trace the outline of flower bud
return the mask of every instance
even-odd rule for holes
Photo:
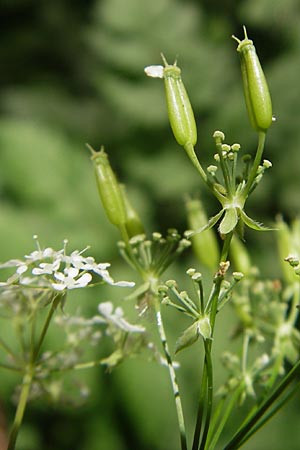
[[[237,50],[240,54],[242,75],[244,88],[244,93],[246,105],[251,124],[256,131],[266,131],[272,123],[272,106],[271,99],[267,83],[252,40],[248,39],[246,28],[244,27],[245,38],[241,41],[233,35],[233,37],[238,43]]]
[[[164,78],[166,96],[168,113],[170,124],[174,135],[179,145],[185,147],[189,145],[195,146],[197,139],[197,130],[193,110],[181,77],[181,69],[176,65],[176,61],[172,66],[168,64],[163,55],[162,56],[165,67],[159,66],[150,66],[145,68],[145,71],[148,76],[155,77]]]
[[[209,268],[214,271],[218,265],[219,257],[219,252],[217,238],[212,229],[207,229],[197,234],[192,237],[192,243],[195,254],[201,263]],[[189,227],[193,230],[200,229],[208,223],[208,219],[207,218],[200,200],[196,199],[186,201],[187,214]]]
[[[119,226],[126,223],[126,215],[123,197],[120,186],[112,169],[108,160],[108,156],[105,152],[103,146],[100,152],[95,152],[92,148],[92,154],[91,159],[94,166],[98,189],[103,206],[109,220],[114,225]]]

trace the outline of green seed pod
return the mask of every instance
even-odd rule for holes
[[[238,43],[237,51],[239,52],[241,61],[241,66],[244,89],[244,93],[246,105],[251,124],[256,131],[266,131],[270,126],[272,122],[272,106],[271,99],[267,83],[259,60],[252,40],[248,39],[246,28],[244,27],[245,38],[241,41],[233,35],[233,37]]]
[[[250,274],[252,265],[250,257],[248,252],[246,248],[240,239],[235,235],[233,235],[232,238],[230,248],[230,254],[235,270],[242,273],[246,275]]]
[[[214,271],[215,271],[218,265],[219,259],[219,251],[217,239],[216,235],[212,229],[209,229],[197,234],[192,237],[192,245],[196,256],[202,264]],[[207,218],[200,200],[196,199],[186,201],[186,207],[189,227],[193,230],[200,229],[208,223],[208,219]]]
[[[100,152],[96,152],[89,147],[92,152],[91,160],[93,161],[98,189],[103,206],[109,220],[114,225],[119,226],[126,223],[126,215],[123,197],[119,184],[108,160],[108,156],[105,152],[103,146]]]
[[[196,145],[197,139],[197,130],[193,110],[183,83],[181,77],[181,69],[177,66],[176,61],[173,65],[169,65],[162,54],[162,57],[165,67],[159,65],[146,67],[145,72],[148,76],[156,78],[164,78],[168,113],[170,124],[175,137],[178,143],[183,147]]]
[[[164,58],[163,58],[165,65],[163,72],[165,87],[169,120],[172,130],[177,141],[180,145],[185,147],[189,144],[194,146],[197,141],[197,130],[193,110],[187,93],[181,78],[181,69],[175,64],[170,66]]]
[[[137,235],[144,234],[145,230],[143,225],[136,211],[130,202],[127,194],[125,185],[121,184],[120,186],[125,208],[126,217],[126,221],[125,224],[126,228],[129,238],[133,237]]]

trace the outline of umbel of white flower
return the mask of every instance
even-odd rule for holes
[[[103,282],[114,286],[125,287],[130,287],[134,286],[134,282],[121,281],[115,282],[108,270],[110,263],[97,263],[92,256],[82,256],[88,247],[81,251],[75,250],[69,256],[66,251],[67,241],[65,239],[63,248],[57,251],[51,248],[41,249],[37,236],[34,236],[38,249],[25,256],[23,260],[16,259],[10,260],[0,265],[0,268],[14,268],[15,272],[4,282],[0,282],[0,287],[8,287],[14,285],[43,288],[47,288],[56,291],[64,291],[73,289],[86,287],[93,279],[93,275],[100,278]]]

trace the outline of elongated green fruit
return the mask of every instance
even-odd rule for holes
[[[252,40],[249,39],[247,35],[246,28],[244,27],[245,38],[241,41],[233,35],[233,37],[238,43],[237,51],[239,52],[241,61],[241,67],[245,100],[248,113],[251,124],[256,131],[266,131],[270,126],[272,122],[272,104],[268,86],[258,57]]]
[[[105,152],[103,146],[100,151],[96,153],[92,148],[92,154],[91,159],[94,166],[98,189],[103,206],[109,221],[114,225],[119,226],[126,223],[126,215],[123,197],[120,186],[112,169],[108,160],[108,156]]]
[[[198,258],[200,262],[215,272],[219,261],[219,251],[217,238],[213,230],[209,228],[193,236],[192,241],[193,249],[197,258]],[[208,222],[204,209],[200,200],[196,199],[188,199],[186,202],[186,207],[188,223],[189,227],[193,230],[197,230],[205,226]]]
[[[176,62],[172,65],[168,64],[163,54],[162,57],[165,67],[159,65],[155,66],[149,66],[145,68],[146,74],[151,77],[164,79],[168,113],[170,124],[175,138],[180,145],[184,147],[196,145],[197,139],[197,130],[193,110],[181,77],[181,69],[177,66]]]
[[[181,77],[181,69],[175,64],[170,66],[164,59],[165,65],[163,72],[169,120],[172,130],[177,141],[182,147],[190,144],[194,146],[197,141],[197,130],[194,115],[190,101]]]
[[[124,204],[125,207],[126,219],[125,225],[129,238],[133,237],[140,234],[144,234],[145,232],[144,227],[136,211],[129,200],[126,189],[125,185],[121,184],[120,186]]]

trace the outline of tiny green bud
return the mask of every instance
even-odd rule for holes
[[[175,280],[167,280],[165,284],[168,288],[173,289],[171,288],[176,288],[177,284]]]
[[[192,280],[196,282],[200,282],[202,279],[202,274],[200,272],[196,272],[192,277]]]
[[[272,122],[272,106],[271,99],[267,83],[252,40],[248,39],[246,29],[244,26],[244,39],[241,41],[233,35],[233,37],[238,43],[237,50],[240,54],[242,75],[244,88],[244,93],[246,105],[251,124],[256,131],[266,131],[270,126]]]
[[[213,175],[215,174],[218,168],[218,167],[214,165],[211,165],[207,167],[207,172],[212,174]]]
[[[122,193],[116,177],[109,163],[108,156],[105,152],[103,146],[99,152],[95,152],[91,147],[89,147],[92,152],[91,160],[93,161],[98,189],[103,206],[109,220],[114,225],[118,226],[126,222],[126,218],[125,207]]]
[[[244,276],[245,275],[241,272],[233,272],[233,277],[235,281],[240,281]]]
[[[189,268],[186,272],[187,275],[192,276],[196,273],[196,269],[194,268]]]
[[[239,151],[241,147],[239,143],[236,143],[231,146],[231,150],[234,152],[238,152]]]
[[[226,153],[230,152],[231,148],[230,145],[226,144],[222,144],[221,149],[222,147],[222,151]]]
[[[272,167],[272,163],[268,160],[263,160],[263,167],[267,169]]]
[[[218,130],[214,132],[213,137],[217,144],[218,143],[222,143],[225,139],[225,135],[222,131],[218,131]]]

